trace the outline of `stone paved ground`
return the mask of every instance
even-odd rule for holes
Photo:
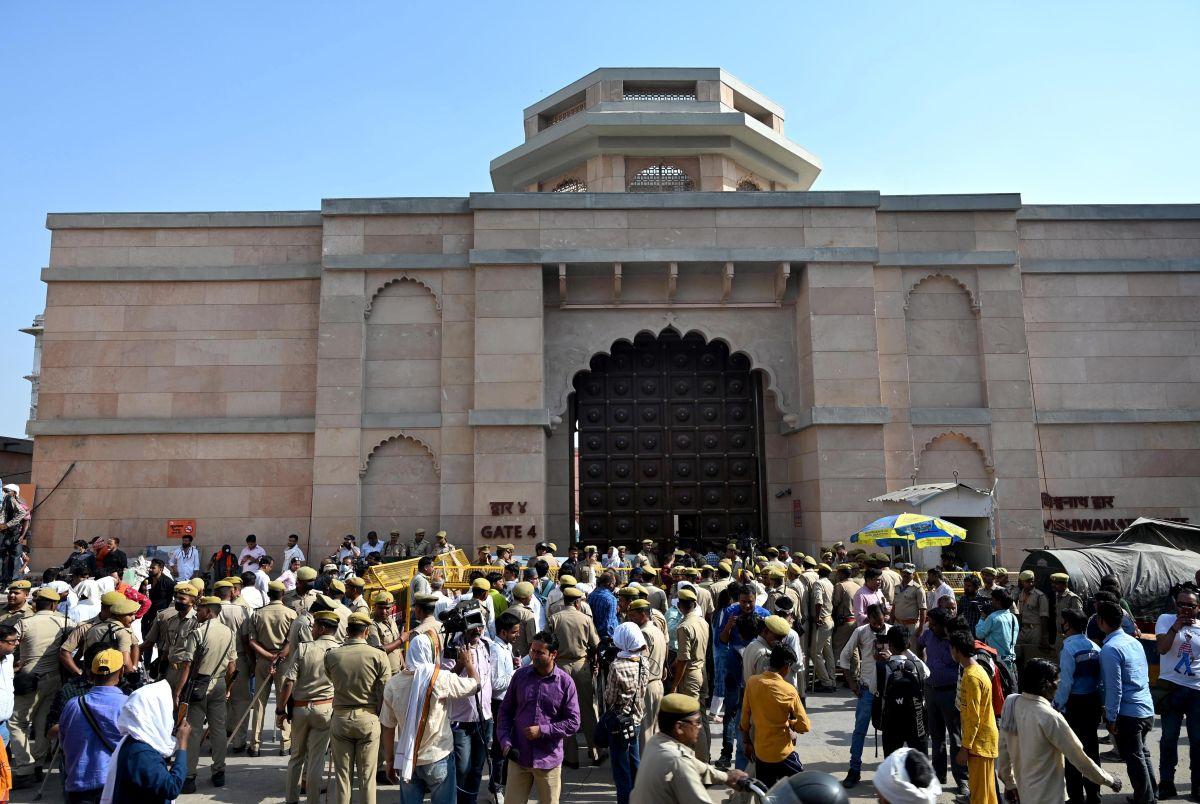
[[[220,791],[207,786],[207,759],[202,760],[197,794],[179,798],[182,804],[205,802],[278,804],[283,801],[283,778],[286,761],[268,739],[273,736],[268,732],[264,737],[264,750],[261,757],[231,756],[227,767],[227,786]],[[832,773],[840,778],[846,770],[853,719],[852,699],[843,692],[810,696],[808,702],[814,731],[800,739],[799,752],[808,769]],[[566,804],[597,804],[615,801],[610,768],[607,763],[600,767],[565,771],[562,801]],[[873,735],[869,733],[864,758],[864,781],[853,792],[852,800],[857,804],[870,804],[876,800],[869,779],[879,761],[873,751]],[[1106,770],[1119,773],[1127,785],[1120,795],[1105,790],[1105,804],[1121,804],[1128,789],[1128,780],[1121,761],[1104,760]],[[1181,764],[1176,780],[1186,796],[1188,773],[1187,742],[1185,736],[1181,741]],[[56,772],[47,785],[43,802],[63,802],[59,787],[59,777]],[[380,788],[379,802],[397,802],[399,798],[395,788]],[[22,790],[13,795],[12,802],[31,802],[36,791]],[[711,789],[713,803],[728,799],[727,788]],[[1159,730],[1157,725],[1152,737],[1151,750],[1157,764]],[[492,804],[486,789],[479,802]],[[953,801],[951,791],[942,796],[943,804]],[[719,736],[717,732],[713,756],[719,755]]]

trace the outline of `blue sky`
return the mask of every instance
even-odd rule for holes
[[[24,434],[33,339],[18,332],[45,304],[38,272],[48,259],[47,211],[317,209],[323,196],[457,195],[490,190],[487,161],[521,141],[521,108],[599,66],[723,66],[785,107],[789,135],[823,160],[825,170],[813,189],[876,189],[886,193],[1021,192],[1026,202],[1200,202],[1200,163],[1195,152],[1200,121],[1200,3],[716,3],[608,3],[142,2],[8,2],[0,5],[0,271],[3,281],[0,378],[0,435]]]

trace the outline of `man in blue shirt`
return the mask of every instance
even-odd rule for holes
[[[618,602],[613,592],[616,582],[616,577],[614,573],[605,570],[597,579],[597,587],[588,597],[588,604],[592,610],[592,614],[597,632],[601,640],[611,640],[612,635],[619,624],[617,613]]]
[[[1100,657],[1108,731],[1113,735],[1116,747],[1126,765],[1133,790],[1133,804],[1154,804],[1157,800],[1157,781],[1145,739],[1154,722],[1153,702],[1149,691],[1148,668],[1145,652],[1140,643],[1121,629],[1124,613],[1119,604],[1109,601],[1098,603],[1096,617],[1101,631],[1105,635]]]
[[[951,654],[948,630],[952,617],[947,609],[936,608],[928,613],[928,629],[922,631],[917,640],[917,653],[930,669],[925,688],[925,701],[929,730],[932,741],[932,763],[940,783],[944,784],[947,776],[947,748],[951,764],[950,770],[960,793],[969,795],[967,766],[959,764],[957,758],[961,745],[961,723],[956,701],[959,666]]]
[[[1053,702],[1055,708],[1063,713],[1074,734],[1079,738],[1085,752],[1096,764],[1100,764],[1097,730],[1102,708],[1100,648],[1086,636],[1087,618],[1082,612],[1070,609],[1060,611],[1062,640],[1059,660],[1060,680]],[[1076,767],[1069,762],[1064,766],[1069,801],[1100,804],[1100,789],[1098,785],[1085,779]]]
[[[727,607],[721,612],[715,625],[719,629],[717,639],[730,649],[733,660],[727,660],[725,664],[724,691],[724,723],[722,731],[722,753],[715,766],[723,770],[736,763],[741,770],[749,763],[741,749],[741,736],[738,725],[744,688],[742,662],[736,659],[741,652],[758,634],[759,628],[747,629],[745,633],[740,633],[737,625],[739,618],[745,615],[755,615],[764,619],[770,614],[766,609],[755,604],[756,591],[747,584],[734,589],[738,602]],[[734,751],[735,743],[739,748],[735,762]]]
[[[119,651],[109,649],[98,652],[92,661],[90,669],[94,686],[83,695],[73,698],[65,705],[59,724],[66,773],[65,786],[67,801],[73,804],[92,804],[99,802],[106,780],[113,750],[122,737],[117,727],[117,718],[127,698],[119,687],[123,675],[124,661]]]

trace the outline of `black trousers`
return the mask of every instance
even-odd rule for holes
[[[1157,800],[1157,782],[1153,765],[1146,743],[1146,736],[1152,728],[1155,717],[1139,718],[1128,716],[1118,716],[1116,720],[1117,732],[1115,739],[1116,748],[1125,762],[1130,778],[1134,804],[1154,804]]]
[[[804,771],[804,767],[797,753],[794,752],[782,762],[769,763],[755,759],[755,776],[768,790],[779,780]]]
[[[966,766],[957,764],[957,755],[961,746],[961,724],[960,715],[956,705],[956,684],[950,684],[942,688],[936,688],[931,685],[925,685],[925,699],[929,734],[932,741],[932,763],[938,779],[944,785],[947,774],[947,749],[949,753],[949,762],[952,775],[960,790],[966,791],[968,783],[968,774]]]
[[[1099,765],[1099,746],[1097,730],[1101,719],[1102,701],[1099,693],[1069,695],[1064,714],[1069,726],[1082,744],[1085,754]],[[1100,786],[1085,779],[1077,768],[1068,761],[1065,766],[1065,775],[1068,799],[1071,804],[1098,804],[1100,800]]]

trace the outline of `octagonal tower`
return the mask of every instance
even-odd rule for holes
[[[600,68],[525,109],[524,116],[525,142],[490,162],[494,191],[565,192],[808,191],[821,170],[820,160],[784,136],[783,108],[720,68]]]

